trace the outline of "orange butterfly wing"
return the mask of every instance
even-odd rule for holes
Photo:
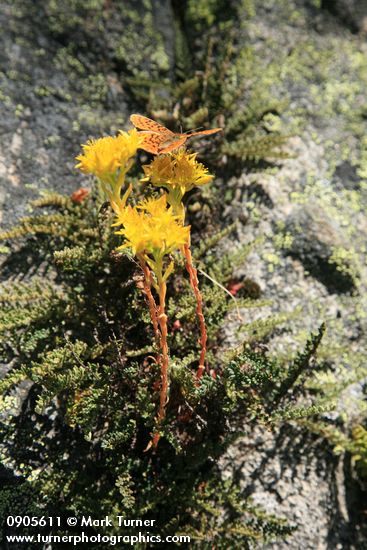
[[[150,153],[154,154],[158,154],[160,151],[160,147],[165,140],[164,137],[162,141],[162,135],[155,133],[147,131],[139,132],[140,140],[139,148],[140,148]]]
[[[177,136],[181,136],[179,140],[174,141],[166,146],[165,147],[163,143],[163,147],[159,147],[159,153],[163,153],[161,154],[167,153],[173,151],[178,148],[185,144],[186,140],[187,140],[188,136],[184,134],[174,134]]]
[[[153,154],[158,154],[163,144],[175,135],[173,132],[164,126],[149,118],[138,114],[134,114],[130,116],[130,120],[137,129],[143,130],[139,133],[141,137],[140,148]]]
[[[173,151],[178,148],[185,144],[189,137],[210,135],[218,132],[222,130],[221,128],[216,128],[200,131],[189,132],[184,134],[176,133],[173,135],[178,138],[180,138],[175,141],[171,143],[164,147],[164,143],[158,148],[160,153],[167,153]]]
[[[169,134],[169,135],[174,133],[164,126],[149,118],[141,115],[134,114],[130,116],[130,120],[137,129],[142,130],[159,133]]]
[[[141,137],[140,148],[153,154],[166,153],[173,151],[185,144],[188,138],[195,136],[201,136],[214,134],[222,130],[221,128],[217,128],[200,131],[189,132],[184,134],[180,133],[175,133],[164,126],[149,118],[138,114],[132,114],[129,119],[138,130],[142,130],[139,133]]]

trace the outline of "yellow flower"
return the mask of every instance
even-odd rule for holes
[[[93,174],[102,179],[115,174],[119,168],[127,168],[128,160],[135,155],[140,141],[137,131],[134,129],[127,132],[120,131],[119,135],[115,137],[110,136],[88,141],[87,144],[82,145],[83,153],[75,158],[79,161],[76,167],[86,174]]]
[[[197,153],[188,153],[185,149],[181,149],[177,152],[166,155],[157,155],[151,163],[143,166],[145,176],[144,180],[150,180],[153,185],[161,186],[166,188],[170,191],[172,189],[179,191],[182,196],[195,186],[200,186],[211,182],[214,176],[209,173],[207,168],[196,160]]]
[[[171,207],[167,208],[167,200],[165,195],[157,199],[151,199],[141,203],[135,207],[129,206],[119,213],[116,225],[124,226],[116,233],[123,236],[126,242],[117,249],[130,248],[134,254],[146,253],[161,257],[179,248],[183,245],[189,243],[190,226],[183,226],[178,220],[177,216],[175,216]]]
[[[166,195],[163,195],[158,198],[152,197],[154,198],[149,198],[142,201],[136,206],[136,209],[143,210],[151,215],[152,217],[159,218],[168,214],[170,217],[172,209],[167,209],[167,199]]]

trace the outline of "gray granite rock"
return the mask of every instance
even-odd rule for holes
[[[333,261],[334,250],[349,246],[342,230],[317,203],[312,201],[305,205],[297,208],[286,218],[286,229],[294,239],[288,253],[293,257],[301,261],[305,269],[312,276],[319,280],[327,287],[330,292],[349,292],[355,289],[355,281],[350,274],[352,267],[345,261],[345,271],[338,271],[339,266]]]
[[[329,328],[324,344],[337,368],[342,361],[338,349],[348,349],[349,357],[343,357],[343,368],[356,369],[353,359],[366,350],[367,310],[365,245],[367,237],[366,190],[363,162],[363,138],[366,134],[367,47],[363,39],[354,32],[364,33],[366,1],[350,0],[323,1],[321,11],[313,1],[255,1],[256,15],[239,30],[235,45],[241,49],[251,47],[266,78],[264,86],[271,87],[271,96],[286,102],[282,113],[272,115],[284,132],[291,135],[288,146],[291,158],[263,169],[245,168],[240,175],[224,175],[217,187],[233,189],[233,202],[223,211],[223,226],[234,219],[240,221],[236,239],[229,239],[220,246],[227,249],[263,236],[264,240],[238,269],[235,277],[253,279],[271,305],[243,312],[247,322],[272,314],[299,312],[285,327],[280,327],[268,344],[272,354],[288,356],[304,344],[310,330],[324,320]],[[73,170],[74,158],[86,138],[111,133],[125,126],[130,112],[143,108],[129,93],[132,79],[138,77],[137,65],[146,78],[172,75],[174,34],[171,2],[154,3],[154,9],[146,11],[144,2],[107,3],[107,19],[82,16],[82,24],[69,16],[66,2],[0,1],[0,137],[0,198],[3,228],[25,213],[27,203],[42,188],[70,192],[88,181]],[[238,478],[244,491],[269,512],[283,515],[300,526],[288,541],[269,543],[265,550],[357,550],[367,547],[362,528],[356,519],[362,500],[331,451],[331,447],[314,437],[306,440],[297,429],[286,433],[257,433],[233,446],[222,461],[224,475]],[[138,33],[128,13],[132,7],[150,19],[154,33],[139,29],[139,42],[130,41],[129,32]],[[225,343],[232,348],[248,336],[231,317],[224,332]],[[249,78],[240,102],[245,103],[252,82]],[[156,57],[145,53],[150,40]]]

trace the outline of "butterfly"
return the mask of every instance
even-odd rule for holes
[[[177,133],[173,132],[164,126],[149,118],[138,114],[132,114],[129,119],[135,127],[140,130],[139,134],[141,137],[140,148],[153,154],[167,153],[173,151],[185,144],[189,137],[210,135],[218,132],[222,130],[222,128],[217,128],[199,131],[193,131],[186,133]]]

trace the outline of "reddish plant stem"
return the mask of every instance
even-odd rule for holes
[[[186,261],[185,265],[190,277],[190,283],[194,292],[196,300],[196,312],[199,320],[200,330],[200,339],[201,351],[199,361],[199,366],[196,375],[197,380],[200,380],[204,372],[205,368],[206,347],[207,339],[207,334],[204,315],[203,314],[203,300],[202,295],[199,289],[199,283],[197,275],[197,271],[193,264],[191,252],[189,245],[184,245],[183,249]]]
[[[150,315],[152,321],[156,343],[159,350],[160,345],[161,337],[159,327],[157,309],[157,305],[151,290],[152,284],[152,274],[146,262],[143,257],[139,256],[139,261],[143,271],[144,277],[143,281],[144,289],[148,302]]]
[[[161,377],[160,398],[159,409],[157,417],[158,427],[164,419],[166,413],[165,409],[168,398],[168,386],[169,388],[168,379],[169,353],[167,339],[167,316],[165,312],[166,284],[164,280],[159,280],[159,301],[158,320],[160,331],[161,364]],[[156,431],[153,435],[152,441],[154,449],[156,447],[161,435]]]

